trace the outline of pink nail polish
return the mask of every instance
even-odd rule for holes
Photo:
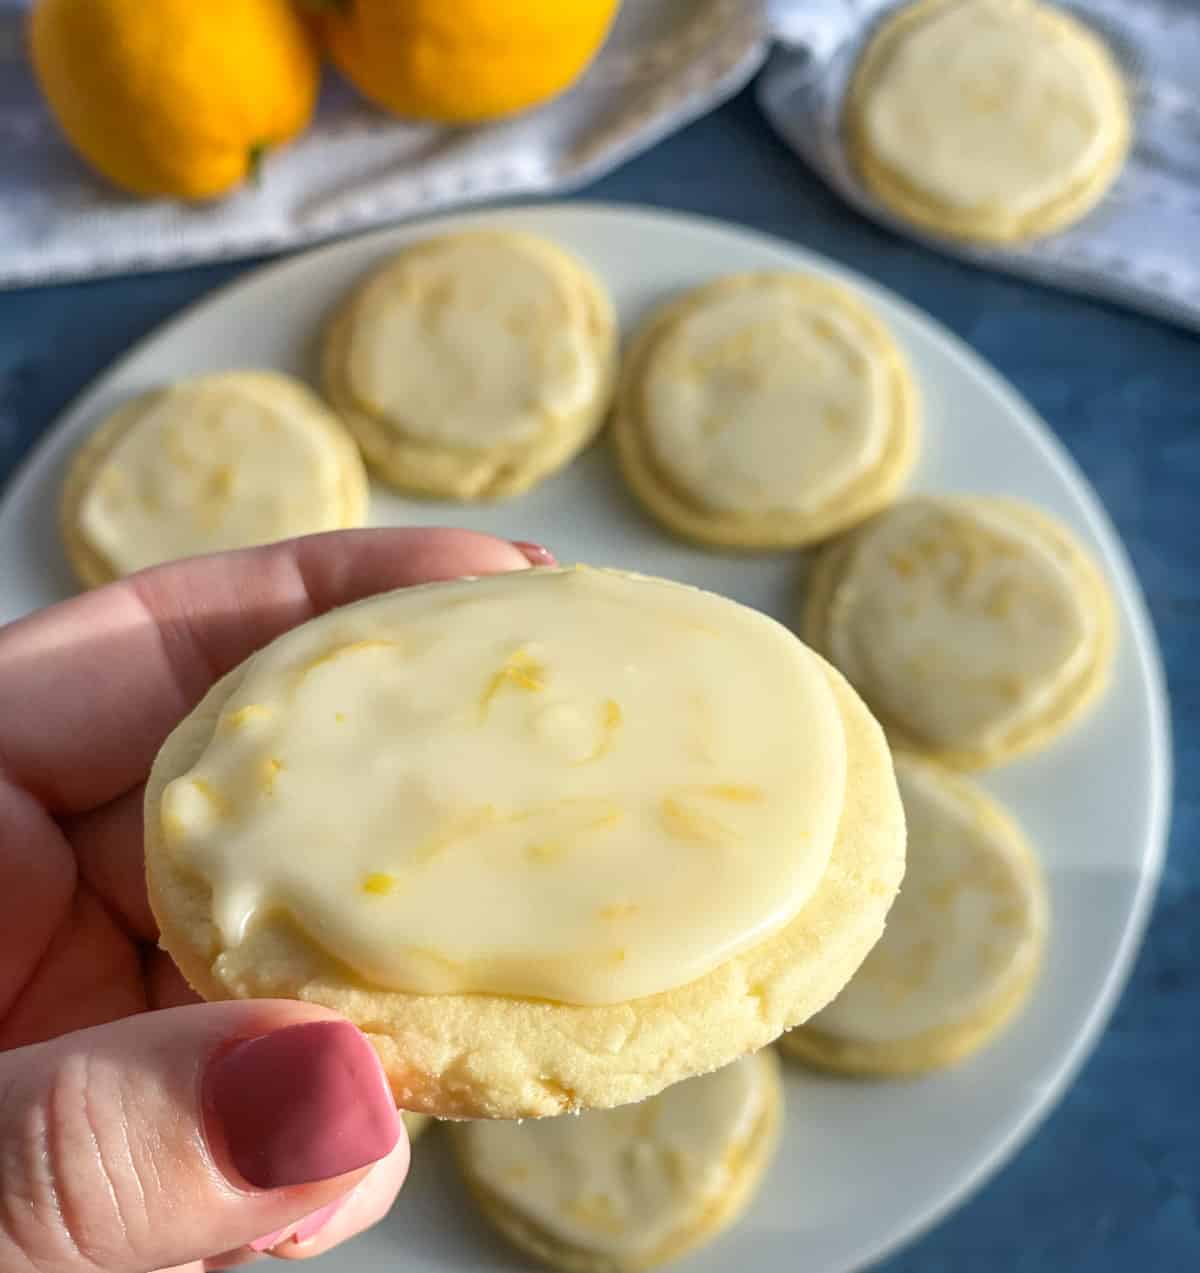
[[[319,1209],[300,1222],[291,1238],[297,1245],[306,1242],[317,1236],[334,1216],[339,1213],[352,1195],[354,1190]]]
[[[290,1027],[232,1045],[214,1058],[205,1077],[205,1104],[211,1130],[238,1174],[253,1187],[269,1189],[330,1179],[384,1158],[398,1142],[402,1126],[378,1058],[362,1033],[346,1021],[321,1021]]]
[[[532,566],[553,566],[558,564],[556,558],[552,552],[542,545],[529,541],[512,541],[514,546],[519,549]]]
[[[353,1194],[354,1190],[345,1194],[296,1223],[286,1226],[248,1244],[251,1250],[261,1253],[271,1250],[289,1240],[299,1245],[316,1237],[332,1217],[338,1213]]]
[[[252,1241],[248,1245],[251,1250],[261,1253],[268,1251],[281,1243],[291,1233],[293,1226],[289,1225],[263,1237]]]

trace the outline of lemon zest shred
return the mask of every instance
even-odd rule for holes
[[[232,805],[227,796],[205,779],[198,778],[193,780],[193,786],[204,798],[210,805],[218,817],[224,818],[229,816],[232,811]]]
[[[396,884],[395,876],[382,872],[374,872],[365,876],[362,882],[362,891],[369,894],[379,896],[386,896],[392,892]]]
[[[545,688],[546,679],[545,668],[522,647],[513,652],[490,680],[480,700],[480,722],[486,720],[494,698],[507,686],[529,692],[538,692]]]
[[[369,639],[339,644],[305,664],[300,670],[297,685],[319,668],[342,657],[368,649],[398,646],[400,642],[390,639]]]

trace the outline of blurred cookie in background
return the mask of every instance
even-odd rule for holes
[[[1019,828],[999,806],[969,781],[899,752],[895,765],[909,828],[906,875],[882,937],[854,977],[827,1008],[780,1040],[783,1051],[816,1067],[854,1075],[897,1075],[923,1072],[959,1062],[983,1047],[1012,1019],[1028,997],[1040,965],[1049,917],[1041,868]]]
[[[1115,624],[1108,586],[1090,555],[1063,524],[1023,502],[1000,498],[919,496],[905,500],[820,552],[810,574],[801,627],[804,639],[831,660],[863,696],[896,744],[926,754],[955,768],[974,769],[994,765],[1047,744],[1083,713],[1107,683],[1112,660]]]
[[[1107,47],[1097,35],[1066,13],[1028,0],[920,0],[889,17],[869,42],[854,73],[846,105],[846,133],[852,161],[869,190],[898,216],[937,234],[974,241],[1002,243],[1044,236],[1077,221],[1104,195],[1120,171],[1130,145],[1131,119],[1126,85]]]
[[[714,1073],[679,1083],[634,1105],[526,1122],[483,1121],[456,1125],[450,1129],[465,1179],[488,1219],[519,1249],[567,1273],[631,1273],[663,1263],[715,1238],[750,1203],[774,1150],[783,1101],[776,1056],[770,1050],[754,1053]]]
[[[729,276],[693,290],[652,314],[635,338],[624,367],[614,422],[616,448],[626,480],[650,513],[668,529],[689,540],[710,546],[765,549],[801,546],[843,531],[885,506],[899,492],[916,458],[918,435],[916,392],[907,364],[887,329],[848,287],[809,275],[780,272]]]
[[[324,338],[323,375],[326,391],[378,475],[398,490],[468,501],[514,496],[526,491],[570,461],[600,429],[610,404],[616,357],[616,320],[605,287],[581,262],[547,240],[523,233],[484,230],[447,234],[409,246],[367,276],[337,311]]]
[[[63,492],[61,523],[66,553],[76,574],[85,586],[96,586],[161,562],[200,554],[247,547],[305,534],[361,526],[367,515],[368,487],[360,455],[338,420],[308,388],[282,373],[239,371],[191,378],[139,396],[114,411],[77,452],[69,467]]]

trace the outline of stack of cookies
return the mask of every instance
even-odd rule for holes
[[[1079,718],[1108,681],[1113,649],[1114,616],[1106,583],[1089,555],[1064,527],[1030,506],[1004,498],[910,497],[821,550],[814,563],[799,625],[807,640],[847,674],[884,725],[893,746],[908,828],[906,878],[884,936],[844,994],[783,1041],[790,1054],[823,1067],[859,1074],[913,1073],[951,1063],[972,1054],[1013,1017],[1031,989],[1045,938],[1047,906],[1040,866],[1015,823],[991,797],[954,771],[985,769],[1046,746]]]

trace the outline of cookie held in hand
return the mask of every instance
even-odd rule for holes
[[[294,997],[333,1008],[361,1026],[377,1048],[402,1108],[451,1118],[524,1118],[634,1102],[763,1046],[828,1003],[876,942],[903,872],[904,824],[889,753],[878,725],[841,677],[776,621],[726,599],[666,580],[575,567],[437,584],[385,594],[327,614],[287,633],[222,679],[165,742],[148,781],[145,811],[148,887],[165,948],[204,997]]]

